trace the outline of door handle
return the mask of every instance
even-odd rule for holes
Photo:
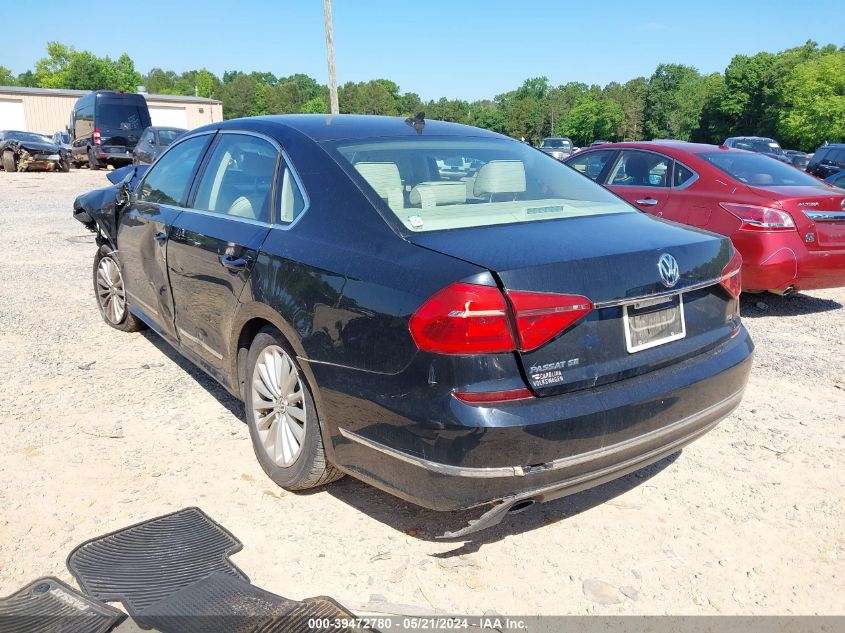
[[[240,257],[236,258],[231,256],[221,256],[220,261],[223,266],[233,272],[237,272],[245,270],[249,263],[247,259]]]
[[[166,241],[167,239],[167,234],[164,232],[157,232],[154,236],[154,238],[157,242],[162,243]]]
[[[644,199],[640,199],[635,201],[637,204],[645,206],[653,206],[658,204],[658,200],[651,198],[646,198]]]

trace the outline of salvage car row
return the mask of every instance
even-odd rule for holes
[[[0,162],[5,171],[51,170],[68,172],[71,166],[78,167],[85,165],[94,170],[110,166],[117,168],[129,164],[151,163],[166,147],[187,130],[180,128],[153,126],[146,101],[142,95],[102,90],[88,93],[79,99],[72,109],[67,132],[57,132],[51,137],[23,131],[0,131]]]

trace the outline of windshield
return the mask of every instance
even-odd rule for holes
[[[100,105],[98,112],[97,126],[104,129],[132,131],[133,130],[141,130],[146,126],[144,120],[142,108],[136,105],[128,104],[114,104],[106,102]]]
[[[554,159],[519,142],[503,139],[446,137],[421,139],[374,138],[351,143],[347,140],[332,144],[341,162],[353,167],[349,172],[362,188],[370,187],[408,230],[417,232],[616,213],[634,213],[634,209],[598,185]],[[451,158],[459,155],[466,170],[454,170]]]
[[[816,186],[820,184],[818,180],[788,164],[760,155],[729,151],[723,151],[716,153],[698,154],[703,158],[730,176],[746,184],[757,186]]]
[[[12,131],[5,134],[5,139],[16,140],[25,142],[48,143],[52,143],[52,141],[38,134],[33,133]]]
[[[771,139],[739,139],[736,143],[736,147],[739,149],[743,149],[750,150],[755,152],[768,154],[781,155],[783,152],[779,144]]]
[[[540,147],[551,148],[567,148],[567,149],[571,147],[571,143],[568,139],[548,138],[542,141]]]

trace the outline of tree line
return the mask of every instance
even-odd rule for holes
[[[805,45],[775,53],[735,56],[724,72],[705,75],[689,65],[667,63],[659,65],[649,77],[637,77],[624,83],[612,82],[603,86],[574,82],[553,86],[546,77],[529,78],[514,90],[484,100],[470,101],[456,99],[422,100],[417,93],[401,91],[395,82],[385,79],[345,83],[338,88],[340,111],[349,113],[409,116],[423,110],[427,118],[471,124],[537,143],[545,136],[568,136],[579,146],[598,139],[612,141],[663,138],[720,143],[728,136],[751,135],[774,137],[785,146],[811,151],[824,142],[845,140],[845,48],[808,41]],[[50,88],[135,90],[141,84],[151,93],[200,96],[222,100],[225,118],[270,114],[328,112],[328,88],[305,73],[279,77],[270,72],[225,71],[221,78],[204,68],[182,72],[154,68],[144,75],[136,70],[132,59],[126,53],[114,60],[51,41],[44,56],[32,69],[16,76],[0,65],[0,84]]]

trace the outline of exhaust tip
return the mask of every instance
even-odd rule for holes
[[[780,296],[787,296],[792,294],[796,291],[794,285],[791,285],[782,290],[773,290],[772,292]]]
[[[536,502],[532,499],[526,499],[513,504],[508,510],[508,514],[515,514],[523,511],[534,505]]]

